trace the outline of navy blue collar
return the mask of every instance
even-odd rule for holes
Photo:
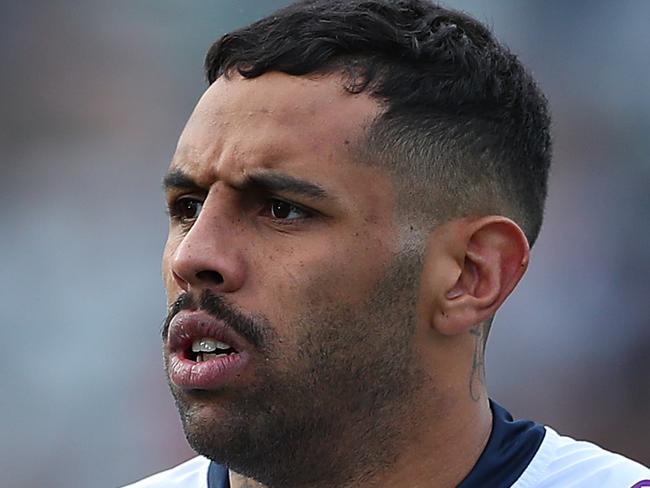
[[[229,477],[228,470],[224,467],[213,462],[211,462],[209,466],[208,473],[208,488],[230,488]]]
[[[526,469],[536,454],[544,438],[546,432],[543,426],[534,422],[525,420],[514,421],[510,413],[495,402],[489,401],[493,415],[493,427],[487,444],[483,452],[470,472],[457,488],[474,488],[478,487],[507,488],[513,485]]]
[[[486,487],[495,488],[508,488],[518,479],[528,466],[537,452],[545,436],[545,430],[542,425],[529,421],[522,420],[514,421],[510,413],[491,400],[490,404],[493,414],[493,427],[486,447],[471,471],[457,488],[482,488]],[[228,470],[213,462],[209,465],[208,476],[208,488],[230,488]]]

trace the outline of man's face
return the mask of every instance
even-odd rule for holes
[[[219,78],[203,95],[183,132],[167,178],[170,229],[162,263],[170,314],[163,333],[166,370],[190,444],[199,452],[238,471],[264,481],[286,482],[327,476],[350,477],[350,450],[365,445],[357,461],[368,469],[389,461],[399,440],[400,423],[406,421],[422,376],[414,351],[415,313],[419,258],[403,251],[394,185],[387,171],[355,161],[355,148],[380,108],[370,97],[345,93],[338,77],[303,78],[271,73],[252,80]]]

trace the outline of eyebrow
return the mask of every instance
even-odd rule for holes
[[[244,180],[231,186],[239,191],[254,190],[270,193],[283,192],[288,192],[294,194],[316,199],[324,199],[330,197],[328,193],[324,188],[317,184],[282,173],[271,171],[261,172],[247,175]],[[163,188],[167,191],[174,189],[188,190],[193,191],[206,191],[207,189],[201,185],[181,170],[171,170],[163,179]]]
[[[317,199],[324,199],[329,196],[325,189],[314,183],[282,173],[270,171],[249,174],[241,184],[236,185],[236,188],[246,189],[250,188],[270,193],[285,192]]]
[[[167,191],[174,189],[178,189],[194,191],[205,191],[206,189],[199,184],[187,174],[180,170],[172,170],[164,176],[162,185],[164,190]]]

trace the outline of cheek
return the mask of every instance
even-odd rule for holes
[[[180,289],[173,277],[172,272],[172,267],[173,257],[178,244],[170,235],[166,241],[162,256],[161,271],[163,282],[166,292],[168,305],[172,303],[176,298]]]
[[[303,315],[315,307],[319,309],[344,305],[358,305],[366,302],[369,296],[374,293],[391,260],[391,256],[388,251],[377,246],[366,245],[362,239],[357,239],[353,245],[339,241],[317,250],[311,247],[311,252],[306,252],[299,256],[294,256],[290,263],[275,263],[264,276],[260,275],[259,283],[266,284],[261,292],[266,296],[263,302],[273,317],[288,317],[288,313]]]

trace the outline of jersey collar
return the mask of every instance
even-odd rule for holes
[[[480,487],[503,488],[510,487],[524,472],[538,451],[546,432],[542,425],[529,421],[522,420],[514,421],[510,413],[495,402],[490,401],[490,405],[493,415],[493,427],[486,447],[471,471],[457,488],[475,488]],[[229,478],[227,469],[211,461],[208,471],[208,488],[230,488]]]

